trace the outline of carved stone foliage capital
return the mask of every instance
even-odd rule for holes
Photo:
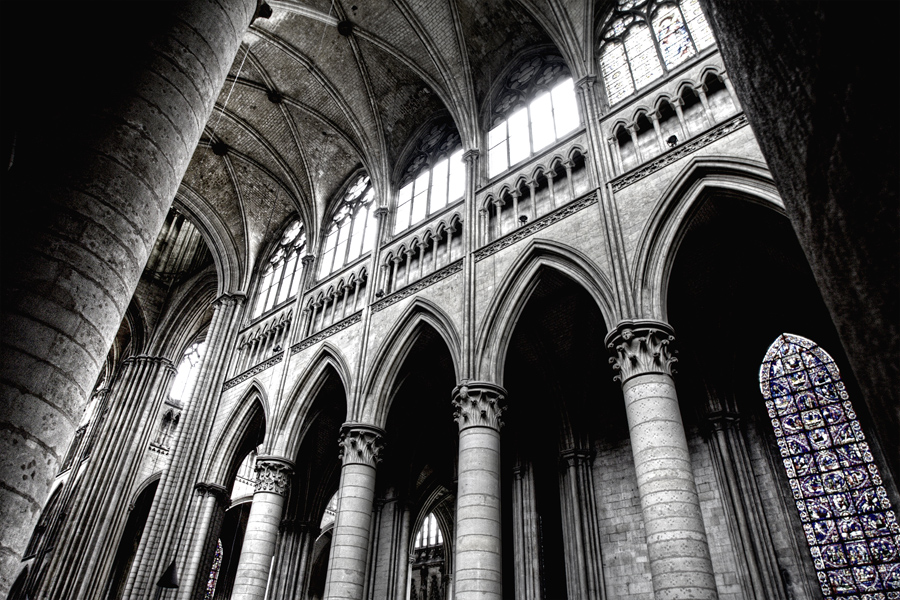
[[[613,355],[609,360],[617,374],[613,378],[623,383],[634,376],[653,373],[671,375],[675,372],[673,366],[677,359],[672,344],[674,337],[671,328],[664,323],[649,321],[627,321],[620,324],[607,338],[607,346]]]
[[[384,446],[384,431],[374,426],[355,424],[345,424],[342,428],[339,440],[339,455],[344,465],[353,464],[361,464],[376,467],[381,460]]]
[[[458,424],[460,431],[468,427],[480,426],[492,428],[499,431],[503,425],[501,417],[506,408],[504,404],[506,392],[502,387],[486,382],[465,381],[456,387],[453,392],[454,419]]]
[[[258,493],[262,492],[273,493],[283,496],[285,495],[289,486],[291,476],[293,473],[293,463],[286,459],[279,457],[261,455],[257,458],[255,470],[256,475],[255,492]]]

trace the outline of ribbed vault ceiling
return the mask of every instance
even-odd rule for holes
[[[234,288],[247,288],[253,264],[295,211],[304,221],[312,249],[316,248],[328,210],[347,178],[361,166],[369,172],[380,198],[384,198],[411,147],[433,119],[452,118],[466,147],[472,147],[483,131],[483,115],[504,76],[520,55],[540,47],[564,56],[576,78],[591,73],[590,25],[595,10],[590,0],[487,0],[268,0],[274,12],[269,19],[257,18],[249,29],[179,192],[180,203],[205,213],[218,231],[214,252],[230,254],[238,270],[228,278]],[[339,34],[339,22],[352,23],[352,34]]]

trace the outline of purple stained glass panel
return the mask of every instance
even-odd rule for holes
[[[812,342],[799,336],[783,334],[770,346],[760,370],[760,384],[792,491],[808,542],[819,582],[826,600],[841,598],[849,600],[900,600],[900,528],[861,428],[833,358]]]

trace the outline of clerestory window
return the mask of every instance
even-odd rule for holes
[[[199,374],[200,366],[201,361],[205,352],[205,341],[192,344],[185,352],[177,368],[175,377],[169,393],[169,397],[174,400],[181,401],[185,401],[189,399]]]
[[[298,220],[294,220],[286,229],[277,246],[271,253],[267,261],[257,294],[252,315],[254,319],[298,294],[302,279],[303,269],[301,258],[306,249],[306,238],[302,223]]]
[[[319,277],[324,277],[340,269],[373,248],[377,229],[374,214],[374,190],[368,175],[362,174],[357,176],[347,188],[341,201],[335,209],[326,236],[319,269]]]
[[[533,57],[513,72],[507,81],[504,90],[492,112],[492,122],[488,137],[488,168],[490,177],[497,175],[533,155],[579,127],[580,121],[574,84],[564,63],[559,58]]]
[[[600,69],[610,104],[614,104],[646,86],[714,43],[712,32],[701,11],[698,0],[661,1],[655,0],[618,0],[600,35],[599,54]]]
[[[432,126],[427,134],[420,140],[414,156],[401,179],[394,225],[394,234],[400,233],[462,198],[465,190],[465,170],[462,158],[463,153],[459,135],[451,125],[445,124]]]
[[[884,592],[900,590],[900,527],[838,369],[831,356],[807,338],[782,333],[769,348],[760,369],[760,384],[794,500],[803,526],[821,590],[826,600],[845,598],[884,598]]]

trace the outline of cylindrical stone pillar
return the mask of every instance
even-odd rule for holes
[[[464,381],[453,390],[454,417],[459,427],[458,469],[455,578],[455,600],[498,600],[502,599],[501,480],[500,432],[505,390],[499,386],[485,382]]]
[[[365,588],[368,551],[371,536],[376,467],[381,458],[384,431],[374,426],[347,423],[343,426],[339,442],[341,457],[343,461],[335,522],[329,560],[324,600],[339,599],[362,600]]]
[[[256,467],[256,484],[237,570],[232,595],[237,600],[261,600],[265,598],[282,517],[285,497],[293,471],[293,464],[289,459],[262,455],[257,458]]]
[[[192,0],[145,7],[147,14],[136,15],[126,7],[104,12],[101,29],[79,32],[83,39],[104,38],[113,15],[148,18],[121,19],[121,27],[132,29],[134,35],[114,37],[122,47],[94,45],[97,57],[88,53],[83,62],[96,65],[94,80],[67,91],[67,101],[54,116],[63,125],[35,135],[32,115],[21,115],[15,152],[4,187],[5,204],[19,207],[3,225],[2,313],[0,317],[0,396],[2,404],[0,453],[0,596],[5,597],[19,568],[20,559],[58,469],[184,173],[257,6],[257,0],[214,1]],[[133,61],[126,76],[108,66],[122,67],[123,55]],[[28,80],[12,82],[11,88],[32,89]],[[47,53],[80,52],[79,47],[66,46]],[[109,77],[96,77],[107,68]]]
[[[607,338],[608,346],[615,356],[609,360],[618,372],[617,378],[622,384],[647,542],[655,598],[662,600],[689,599],[716,600],[717,593],[705,530],[688,447],[672,375],[672,365],[675,361],[670,344],[674,339],[669,325],[651,321],[621,322]]]

